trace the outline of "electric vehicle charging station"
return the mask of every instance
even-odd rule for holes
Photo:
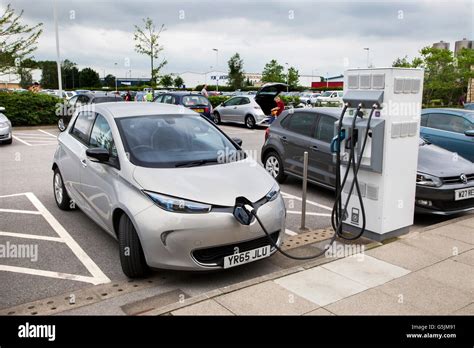
[[[335,133],[340,136],[334,159],[340,156],[340,172],[346,172],[345,177],[341,179],[341,202],[347,202],[347,208],[342,210],[342,230],[379,241],[406,233],[413,223],[419,141],[419,134],[423,84],[423,70],[402,68],[378,68],[374,69],[348,69],[344,75],[344,100],[347,116],[341,115],[340,130],[338,121],[335,125]],[[336,203],[341,210],[343,203]],[[358,167],[351,171],[351,165]],[[360,197],[348,197],[354,195]]]

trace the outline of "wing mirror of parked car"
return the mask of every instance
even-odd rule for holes
[[[110,157],[109,151],[105,149],[101,148],[92,148],[86,150],[86,155],[91,158],[94,159],[95,162],[99,162],[104,163],[109,161]]]
[[[474,137],[474,129],[470,129],[472,130],[466,130],[465,133],[466,136]]]
[[[238,146],[242,146],[243,141],[241,140],[243,139],[237,138],[232,138],[232,139]]]
[[[6,111],[5,110],[5,108],[4,107],[0,107],[0,112]]]

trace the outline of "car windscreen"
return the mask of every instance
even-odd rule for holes
[[[196,115],[150,115],[146,116],[140,116],[120,118],[116,119],[123,143],[130,160],[134,164],[139,166],[157,168],[189,167],[193,166],[225,163],[245,158],[243,152],[236,146],[214,126],[200,116]]]
[[[329,92],[327,91],[325,92],[320,96],[325,97],[330,97],[331,96],[333,92]]]
[[[182,100],[182,104],[187,107],[200,106],[208,106],[208,100],[204,97],[200,95],[190,95],[186,96],[183,96]]]

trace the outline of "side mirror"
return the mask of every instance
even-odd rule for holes
[[[6,111],[5,110],[5,108],[4,107],[0,107],[0,112]]]
[[[465,135],[470,137],[474,137],[474,129],[470,129],[472,130],[467,130],[465,131]]]
[[[238,146],[242,146],[243,141],[241,140],[243,139],[237,138],[232,138],[232,139]]]
[[[101,148],[92,148],[86,150],[86,155],[91,158],[96,162],[101,162],[101,163],[109,161],[110,155],[108,150]]]

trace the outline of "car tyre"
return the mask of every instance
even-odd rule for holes
[[[255,128],[255,118],[251,115],[247,115],[245,118],[245,125],[248,129],[252,129]]]
[[[53,190],[56,203],[58,207],[62,210],[66,211],[73,210],[74,206],[73,202],[68,194],[64,184],[62,176],[58,168],[54,169],[53,182]]]
[[[58,121],[58,129],[62,132],[64,132],[65,131],[67,127],[66,126],[63,118],[60,118]]]
[[[213,120],[215,124],[220,124],[221,122],[220,115],[217,111],[213,113]]]
[[[146,262],[143,250],[137,233],[133,224],[127,215],[123,214],[120,219],[118,235],[119,239],[120,259],[122,269],[125,275],[130,278],[138,278],[146,276],[149,272],[149,268]]]
[[[287,176],[284,172],[283,162],[282,161],[280,157],[276,152],[272,151],[265,155],[264,163],[264,167],[265,169],[277,182],[282,183],[286,180]]]

